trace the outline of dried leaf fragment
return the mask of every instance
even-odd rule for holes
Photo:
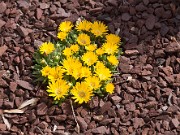
[[[10,114],[14,113],[18,113],[19,114],[24,113],[24,111],[19,109],[12,109],[8,110],[4,110],[3,112],[6,113],[12,113]]]
[[[35,105],[37,103],[38,99],[36,98],[32,98],[34,99],[27,100],[22,103],[18,108],[19,109],[21,109],[29,105]]]
[[[3,120],[3,121],[6,125],[9,131],[11,129],[11,125],[7,119],[5,118],[3,114],[1,115]]]

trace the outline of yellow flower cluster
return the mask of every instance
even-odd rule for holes
[[[36,67],[40,67],[40,72],[41,76],[48,81],[47,93],[48,91],[49,95],[53,97],[55,101],[60,101],[65,99],[69,96],[77,102],[81,104],[86,103],[96,94],[102,95],[106,93],[112,94],[114,90],[114,86],[112,82],[112,76],[114,71],[115,73],[118,63],[119,63],[118,58],[120,52],[120,48],[119,48],[121,41],[120,37],[114,34],[108,34],[108,27],[103,23],[99,21],[90,22],[86,20],[82,20],[74,25],[71,21],[66,21],[61,23],[58,28],[58,32],[57,36],[59,40],[56,44],[50,42],[46,42],[41,45],[39,49],[39,53],[38,57],[36,61],[40,61],[40,64]]]

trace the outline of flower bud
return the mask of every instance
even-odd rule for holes
[[[55,57],[55,60],[59,60],[60,58],[57,54]]]
[[[46,60],[44,59],[42,59],[41,62],[41,64],[46,64]]]

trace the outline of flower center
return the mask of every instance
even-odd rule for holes
[[[56,94],[59,95],[63,94],[62,93],[61,88],[57,88],[56,90]]]
[[[92,88],[93,87],[95,86],[95,82],[91,82],[90,84]]]
[[[86,93],[85,95],[85,92],[79,92],[79,96],[81,97],[85,97]]]
[[[81,43],[84,44],[86,44],[86,41],[83,39],[81,39]]]
[[[101,31],[97,29],[96,32],[96,34],[100,35],[101,33]]]

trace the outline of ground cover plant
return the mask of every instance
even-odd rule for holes
[[[37,81],[41,81],[48,84],[47,89],[49,96],[53,97],[56,104],[60,103],[69,97],[73,99],[80,104],[89,102],[93,96],[96,95],[102,96],[107,93],[112,94],[114,90],[113,77],[112,79],[113,74],[117,73],[118,58],[122,52],[120,48],[121,42],[121,38],[114,34],[108,32],[108,28],[103,22],[97,21],[92,22],[85,20],[78,20],[75,25],[69,21],[65,21],[60,24],[58,28],[58,35],[57,33],[58,41],[56,42],[44,42],[34,54],[34,58],[36,63],[34,66],[34,73],[37,78]]]
[[[55,1],[49,0],[1,0],[0,3],[0,91],[0,134],[5,135],[15,135],[19,134],[30,135],[48,134],[49,135],[59,134],[70,135],[81,135],[79,134],[90,135],[100,134],[107,135],[122,135],[143,134],[152,135],[156,134],[161,135],[178,135],[180,131],[180,115],[179,111],[180,99],[180,20],[180,11],[179,0],[65,0]],[[96,93],[89,102],[85,104],[81,104],[70,102],[75,100],[70,98],[62,103],[60,106],[52,103],[53,98],[48,96],[47,89],[47,80],[42,87],[42,82],[34,82],[34,76],[32,75],[33,57],[34,52],[43,43],[51,41],[53,44],[57,39],[57,29],[60,23],[66,21],[71,21],[75,26],[75,21],[81,16],[89,20],[100,20],[107,25],[110,33],[117,33],[122,39],[123,43],[120,47],[122,48],[124,53],[119,58],[118,70],[119,74],[114,75],[115,79],[113,82],[115,89],[113,94],[103,93],[108,96],[98,97]]]

